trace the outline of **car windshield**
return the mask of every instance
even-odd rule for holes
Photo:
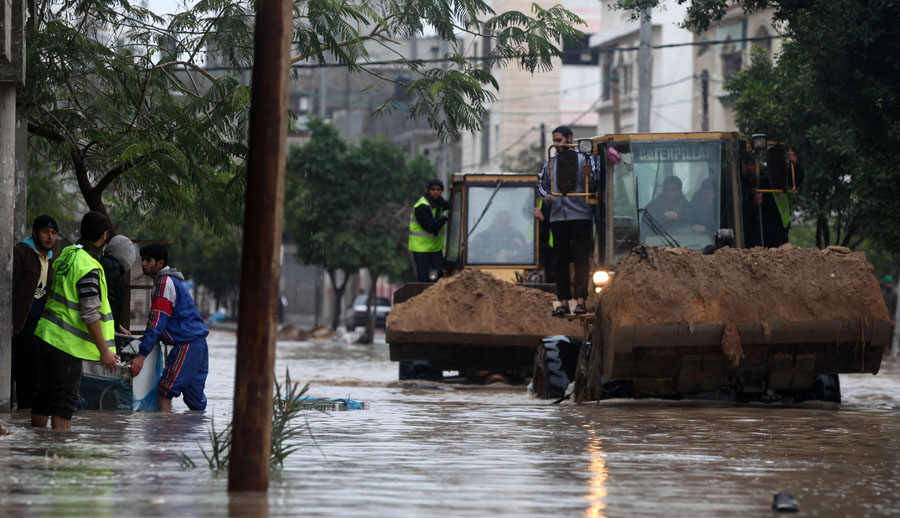
[[[491,186],[472,186],[468,188],[468,202],[466,221],[467,237],[466,264],[503,265],[526,265],[535,264],[536,242],[537,229],[534,222],[535,192],[533,186],[504,186],[497,187]]]
[[[720,225],[720,204],[722,160],[722,143],[716,140],[632,142],[620,149],[621,163],[614,167],[613,199],[615,255],[616,262],[638,243],[656,246],[687,247],[699,250],[714,242],[714,234]]]
[[[358,294],[354,300],[353,305],[356,306],[362,305],[366,305],[368,301],[368,294]],[[390,302],[387,298],[383,297],[376,297],[376,306],[391,306]]]

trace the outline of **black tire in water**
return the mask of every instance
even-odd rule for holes
[[[793,399],[795,403],[810,401],[819,401],[835,403],[841,403],[841,395],[839,378],[837,374],[819,374],[813,376],[812,386],[808,390],[798,391],[794,393]]]
[[[443,379],[443,371],[434,368],[428,361],[420,360],[399,360],[398,380],[422,380],[439,381]]]
[[[556,399],[564,396],[567,386],[574,380],[580,342],[561,335],[556,335],[542,339],[542,343],[538,347],[536,353],[532,379],[532,386],[535,396],[542,399]]]

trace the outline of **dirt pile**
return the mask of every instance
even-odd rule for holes
[[[318,340],[329,340],[337,334],[334,331],[327,327],[320,325],[309,330],[305,330],[289,324],[278,328],[277,340],[295,341]]]
[[[580,322],[551,317],[552,303],[556,298],[553,294],[537,289],[500,280],[489,274],[475,269],[467,269],[456,275],[442,279],[418,295],[394,307],[387,319],[388,330],[393,333],[422,332],[538,336],[542,337],[557,334],[572,336],[581,336],[583,332]]]
[[[603,315],[615,326],[711,322],[736,324],[750,322],[858,320],[890,320],[871,266],[863,253],[840,247],[830,247],[824,250],[800,248],[786,245],[777,249],[754,248],[747,250],[723,248],[708,256],[688,249],[660,249],[648,247],[645,254],[633,253],[621,263],[609,285],[602,293],[601,303]]]

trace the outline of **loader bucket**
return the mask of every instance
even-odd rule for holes
[[[712,392],[729,385],[744,390],[801,390],[809,388],[816,374],[877,373],[891,333],[891,323],[872,269],[862,253],[852,253],[845,249],[802,249],[788,245],[778,249],[721,249],[711,256],[685,249],[642,249],[624,260],[603,295],[592,333],[593,345],[586,375],[588,397],[597,396],[604,380],[634,380],[636,393],[685,395]]]
[[[539,288],[503,281],[486,272],[474,269],[467,269],[453,276],[442,278],[418,294],[395,306],[387,319],[386,339],[392,361],[428,360],[436,369],[461,371],[502,369],[529,372],[534,363],[534,354],[543,337],[554,335],[582,336],[584,329],[579,323],[551,317],[553,295]]]

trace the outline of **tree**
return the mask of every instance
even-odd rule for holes
[[[310,122],[311,138],[304,146],[291,149],[288,159],[285,228],[298,243],[297,257],[305,263],[322,265],[329,276],[335,293],[335,304],[332,329],[338,326],[343,294],[346,288],[347,274],[367,267],[375,280],[381,274],[395,275],[403,271],[405,252],[398,253],[407,235],[409,211],[428,179],[435,174],[433,166],[422,158],[407,160],[400,148],[383,138],[362,140],[359,146],[352,146],[340,138],[335,127],[315,119]],[[344,272],[343,281],[338,282],[339,272]]]
[[[828,142],[834,155],[842,148],[840,175],[831,176],[829,188],[838,193],[845,189],[839,185],[850,177],[853,184],[848,198],[854,207],[853,221],[868,222],[881,221],[880,225],[865,224],[867,237],[876,245],[894,251],[900,251],[900,225],[884,217],[900,213],[900,184],[896,180],[900,175],[900,95],[896,86],[900,83],[900,39],[895,36],[900,17],[900,0],[878,0],[863,4],[850,0],[750,0],[741,4],[747,12],[773,7],[773,19],[784,27],[797,55],[790,58],[791,66],[804,61],[805,92],[814,92],[819,102],[817,108],[830,123],[817,126],[821,132],[810,136],[811,141]],[[720,19],[733,4],[720,0],[677,0],[679,4],[688,4],[685,26],[697,32],[703,31]],[[631,11],[633,17],[638,17],[641,9],[659,5],[659,0],[620,0],[617,5]],[[819,180],[826,181],[828,175],[818,175]]]
[[[106,204],[119,201],[109,196],[109,189],[115,184],[118,196],[138,200],[147,212],[203,215],[208,223],[237,222],[229,208],[240,206],[243,181],[239,161],[245,154],[246,113],[250,90],[230,77],[216,79],[197,65],[195,58],[203,47],[203,23],[183,23],[188,16],[175,17],[167,29],[156,29],[147,24],[163,21],[148,11],[125,3],[68,1],[38,4],[36,29],[28,42],[28,73],[22,112],[27,122],[31,149],[61,174],[73,176],[88,208],[108,214]],[[175,73],[176,64],[182,64],[186,71]]]
[[[187,11],[163,18],[128,2],[64,0],[60,3],[38,3],[34,33],[28,38],[28,82],[23,99],[32,150],[46,158],[60,174],[73,176],[89,208],[107,213],[107,204],[119,202],[107,192],[115,184],[119,195],[138,200],[146,212],[199,215],[212,225],[239,224],[234,208],[241,206],[249,89],[230,76],[218,77],[203,68],[205,58],[212,55],[224,66],[243,71],[252,65],[253,33],[253,3],[234,0],[200,0]],[[369,45],[397,50],[401,38],[420,36],[431,30],[450,43],[450,68],[398,56],[394,64],[412,71],[402,102],[409,102],[409,117],[425,117],[444,138],[457,138],[462,130],[479,130],[486,102],[494,100],[498,85],[489,70],[512,63],[533,72],[550,69],[553,57],[560,57],[562,41],[577,41],[582,34],[573,26],[584,22],[559,5],[545,10],[534,3],[531,14],[514,11],[496,13],[482,0],[396,0],[375,3],[362,0],[297,0],[294,5],[293,63],[308,61],[325,63],[329,56],[356,72],[379,75],[378,68],[370,65]],[[489,53],[475,60],[467,60],[458,33],[490,40]],[[396,100],[388,98],[377,112],[391,112]]]
[[[776,64],[770,61],[763,49],[753,48],[750,66],[735,76],[726,86],[734,99],[735,123],[744,134],[765,133],[769,139],[789,143],[802,159],[805,177],[798,196],[796,206],[815,227],[815,245],[821,248],[833,244],[855,248],[882,223],[881,218],[871,219],[856,201],[859,197],[860,181],[866,173],[861,164],[847,148],[844,135],[848,122],[820,109],[823,102],[810,77],[811,72],[809,63],[793,42],[786,42]]]
[[[532,144],[530,147],[519,150],[515,155],[504,154],[501,158],[501,170],[509,172],[536,173],[540,172],[544,162],[547,158],[543,155],[543,151],[538,144]]]
[[[417,197],[421,195],[428,180],[436,176],[436,169],[426,158],[420,155],[407,160],[400,148],[383,136],[375,139],[363,138],[358,147],[352,147],[349,159],[349,167],[357,173],[357,181],[365,188],[359,191],[350,225],[361,245],[361,265],[369,271],[370,283],[368,294],[366,336],[373,337],[375,317],[373,309],[376,304],[376,282],[383,275],[399,280],[408,271],[411,261],[407,250],[410,212]]]

